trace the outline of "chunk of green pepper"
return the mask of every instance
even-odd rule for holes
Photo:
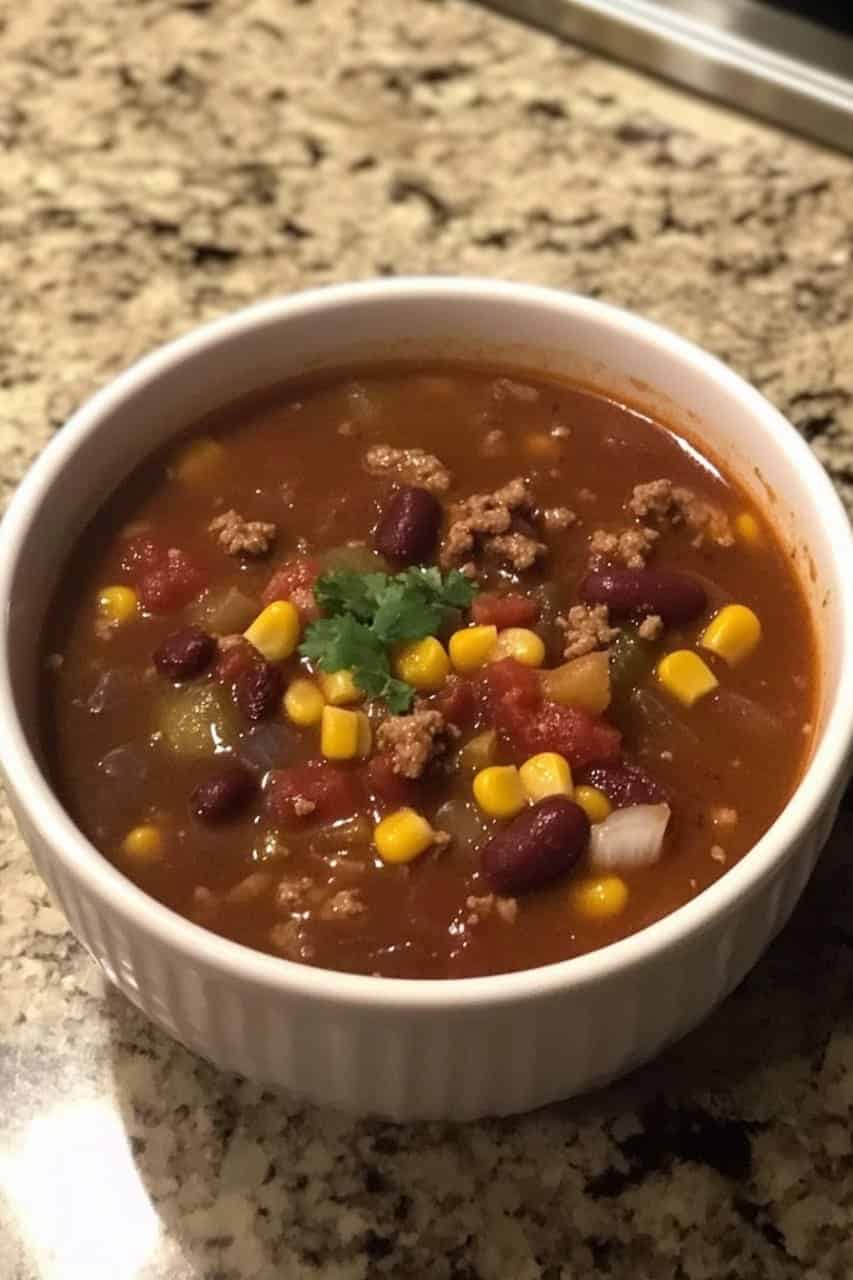
[[[624,627],[610,650],[611,703],[618,709],[625,708],[633,691],[644,684],[650,676],[657,658],[659,646],[656,642],[641,639],[635,627]]]

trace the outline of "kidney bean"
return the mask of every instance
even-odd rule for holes
[[[672,570],[638,569],[608,569],[589,572],[580,584],[579,593],[584,603],[607,605],[613,617],[658,614],[667,625],[675,625],[691,621],[703,612],[707,604],[707,596],[703,584],[688,574]]]
[[[242,636],[230,637],[227,643],[220,642],[219,651],[213,666],[212,675],[217,682],[225,686],[233,687],[242,673],[253,669],[264,660],[258,650]]]
[[[616,808],[639,805],[652,805],[665,802],[670,798],[664,788],[641,767],[624,763],[606,763],[591,766],[584,774],[583,781],[603,791]]]
[[[236,815],[251,799],[256,789],[255,779],[249,771],[238,763],[226,766],[196,787],[190,798],[190,808],[193,815],[201,821],[214,823],[224,821]]]
[[[590,824],[585,812],[576,804],[564,796],[550,796],[525,810],[495,835],[483,849],[481,855],[481,868],[490,888],[496,893],[513,895],[539,886],[568,872],[583,854],[589,840]]]
[[[442,516],[442,508],[435,496],[424,488],[405,486],[396,493],[384,511],[375,535],[375,544],[378,551],[389,558],[405,563],[423,562],[429,558],[434,549]]]
[[[173,681],[183,681],[198,675],[208,667],[216,651],[216,642],[213,636],[195,626],[190,626],[171,633],[153,654],[153,661],[160,674]]]
[[[268,662],[262,660],[254,666],[240,673],[234,682],[234,696],[238,706],[248,720],[255,722],[262,719],[271,713],[283,695],[283,677],[280,669]]]

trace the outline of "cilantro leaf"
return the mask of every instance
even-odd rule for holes
[[[422,598],[416,591],[409,589],[402,583],[398,581],[390,586],[377,609],[372,624],[372,630],[386,645],[423,638],[438,631],[445,612],[441,606]]]
[[[332,618],[322,618],[311,623],[306,629],[304,638],[299,647],[299,652],[323,670],[330,670],[340,669],[333,665],[340,646],[344,641],[341,635],[340,619]]]
[[[436,633],[452,610],[468,607],[478,588],[455,569],[443,577],[438,568],[413,567],[395,575],[340,570],[321,575],[314,587],[315,598],[328,616],[309,624],[299,651],[326,672],[351,668],[355,682],[368,696],[384,700],[393,713],[405,712],[411,704],[415,689],[391,675],[389,649],[396,644],[415,641]]]
[[[338,570],[322,575],[315,584],[314,591],[318,603],[328,614],[335,616],[348,613],[362,621],[369,622],[386,587],[388,575],[381,573],[359,573],[347,570]]]
[[[414,697],[414,689],[408,684],[395,678],[390,677],[386,684],[383,694],[384,699],[390,711],[394,714],[402,714],[409,711]]]
[[[337,617],[320,619],[308,626],[300,651],[303,655],[315,661],[323,671],[331,672],[356,666],[357,661],[368,666],[374,659],[375,639],[366,624],[349,614],[343,614]]]
[[[457,608],[467,608],[472,602],[478,590],[478,586],[458,570],[451,570],[444,579],[442,600],[446,606]]]
[[[478,590],[477,586],[457,570],[450,570],[443,578],[439,568],[433,567],[413,567],[397,575],[396,580],[402,583],[409,592],[418,592],[425,598],[448,607],[465,607],[470,604]]]

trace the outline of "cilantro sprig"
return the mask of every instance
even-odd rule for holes
[[[411,685],[392,676],[389,651],[398,644],[415,641],[436,633],[452,610],[469,607],[478,587],[454,569],[443,575],[437,567],[408,569],[395,575],[340,570],[323,574],[314,585],[314,595],[326,615],[308,626],[299,652],[327,672],[351,668],[356,685],[368,696],[384,700],[394,714],[408,711],[415,692]]]

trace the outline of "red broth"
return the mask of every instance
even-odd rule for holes
[[[633,933],[692,899],[747,853],[784,807],[802,774],[810,745],[818,676],[811,617],[792,565],[765,515],[715,463],[667,426],[585,388],[491,368],[431,364],[365,367],[283,388],[230,407],[134,474],[87,528],[68,562],[45,631],[44,739],[58,793],[79,827],[124,874],[174,911],[241,943],[313,965],[359,973],[416,978],[461,977],[525,969],[582,954]],[[342,706],[322,711],[320,662],[352,654],[352,626],[364,626],[383,675],[361,675],[370,696],[337,681]],[[426,632],[406,664],[371,611],[383,600],[409,626],[429,594]],[[403,702],[413,683],[432,683],[393,719],[376,685],[390,675]],[[471,637],[450,639],[471,624],[498,628],[498,651],[471,657]],[[272,635],[249,630],[268,658],[241,636],[269,601],[283,601]],[[539,801],[524,791],[525,760],[542,754]],[[715,622],[722,656],[702,646]],[[287,647],[314,637],[311,659]],[[468,655],[455,673],[448,652]]]

